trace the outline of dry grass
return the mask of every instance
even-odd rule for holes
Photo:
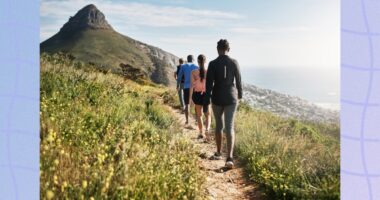
[[[269,196],[278,199],[339,199],[339,190],[340,186],[339,141],[336,136],[339,132],[335,125],[327,126],[329,125],[308,124],[294,120],[285,120],[268,113],[256,111],[248,108],[244,104],[240,108],[236,121],[237,143],[237,152],[241,158],[245,161],[246,168],[252,180],[263,185]]]

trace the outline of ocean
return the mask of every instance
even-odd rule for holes
[[[242,81],[246,83],[255,85],[261,88],[269,89],[305,99],[325,108],[331,108],[329,109],[339,110],[340,88],[340,76],[339,67],[329,69],[325,68],[317,69],[319,68],[301,68],[291,67],[287,68],[273,67],[241,67]]]

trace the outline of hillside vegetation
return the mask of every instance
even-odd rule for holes
[[[339,126],[332,124],[312,124],[290,119],[283,119],[272,114],[251,109],[248,105],[244,103],[240,105],[238,114],[236,120],[236,140],[237,153],[243,162],[251,180],[262,185],[269,197],[276,199],[336,199],[340,199],[340,169]]]
[[[96,71],[93,67],[73,61],[62,55],[51,56],[43,54],[41,58],[41,199],[204,199],[202,184],[204,181],[198,165],[198,155],[192,144],[181,135],[179,127],[172,115],[162,103],[173,106],[178,104],[175,92],[167,88],[145,82],[137,83],[114,74]],[[245,103],[241,103],[236,119],[236,155],[242,162],[250,179],[262,186],[269,199],[339,199],[339,167],[339,126],[331,124],[315,124],[280,118],[270,113],[254,110]]]
[[[192,145],[186,140],[178,135],[179,131],[174,119],[160,101],[167,93],[167,88],[151,86],[143,86],[113,74],[105,74],[95,71],[91,66],[75,63],[64,57],[59,55],[52,56],[42,55],[41,60],[41,136],[41,199],[193,199],[201,197],[200,188],[203,181],[197,165],[197,156]]]

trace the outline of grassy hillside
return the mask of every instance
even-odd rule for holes
[[[339,125],[309,124],[300,122],[296,120],[287,119],[282,119],[269,113],[256,111],[250,108],[245,104],[240,104],[239,111],[236,120],[237,155],[243,160],[246,169],[251,179],[263,186],[266,192],[271,198],[278,199],[340,199],[340,170]]]
[[[41,44],[41,52],[56,53],[61,51],[74,55],[79,61],[90,62],[103,66],[107,69],[111,69],[119,73],[119,63],[129,64],[135,67],[143,69],[147,73],[152,71],[153,64],[148,56],[141,49],[137,48],[137,43],[133,40],[118,33],[112,30],[96,29],[89,29],[85,30],[82,30],[69,35],[63,33],[59,33]]]
[[[166,85],[172,85],[174,82],[172,75],[174,68],[174,63],[178,61],[175,56],[155,47],[139,42],[112,30],[104,29],[85,29],[74,32],[68,34],[63,32],[60,32],[42,43],[40,46],[42,53],[48,53],[52,54],[61,52],[73,55],[77,61],[79,61],[92,64],[105,71],[110,71],[119,74],[121,73],[120,64],[127,64],[134,68],[141,70],[149,78],[156,83],[160,83]]]
[[[41,130],[40,134],[41,140],[41,178],[41,199],[190,199],[201,198],[200,189],[203,179],[200,174],[197,164],[197,156],[192,145],[187,141],[177,135],[178,131],[175,121],[159,99],[166,97],[167,92],[166,88],[151,86],[143,86],[127,80],[113,74],[105,74],[95,71],[92,67],[72,62],[60,56],[50,56],[42,55],[41,60]]]

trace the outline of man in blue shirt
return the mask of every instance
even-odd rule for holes
[[[188,63],[182,65],[178,74],[177,79],[177,90],[178,90],[182,80],[184,74],[184,92],[185,110],[186,124],[188,124],[189,107],[190,99],[190,84],[191,72],[194,70],[198,69],[199,67],[193,63],[194,59],[195,58],[191,55],[190,54],[187,58],[187,61]]]

